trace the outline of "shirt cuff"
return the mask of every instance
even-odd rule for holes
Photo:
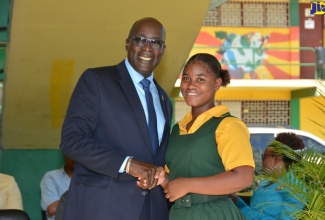
[[[119,170],[119,173],[124,173],[125,171],[125,167],[127,162],[130,157],[131,156],[127,156],[123,162]]]

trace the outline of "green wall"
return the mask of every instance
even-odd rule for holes
[[[291,127],[296,129],[300,129],[300,104],[299,99],[292,99],[291,102],[291,107],[290,105],[291,113]]]
[[[40,193],[40,181],[42,177],[47,171],[61,168],[64,162],[61,152],[58,148],[57,150],[0,150],[0,172],[14,176],[19,186],[22,196],[24,209],[29,215],[31,220],[41,220]]]

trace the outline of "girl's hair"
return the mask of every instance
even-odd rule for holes
[[[275,139],[275,140],[282,143],[286,145],[295,151],[301,150],[305,148],[305,145],[301,137],[297,136],[295,133],[291,132],[283,132],[278,134],[277,135]],[[283,160],[286,165],[291,165],[294,161],[284,155],[281,156],[283,156]]]
[[[215,74],[217,78],[221,78],[222,80],[222,86],[226,87],[230,82],[230,75],[229,71],[221,68],[221,65],[215,56],[212,55],[207,53],[200,53],[193,55],[187,62],[185,66],[185,68],[188,64],[193,63],[200,62],[204,64]]]

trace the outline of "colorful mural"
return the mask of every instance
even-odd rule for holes
[[[212,54],[218,58],[224,68],[228,69],[234,79],[299,79],[299,41],[298,28],[234,28],[202,27],[200,32],[190,53],[191,56],[196,53],[202,52]]]

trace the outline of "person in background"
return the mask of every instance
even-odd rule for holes
[[[279,219],[284,220],[295,219],[289,215],[295,212],[295,211],[303,209],[304,205],[294,198],[282,187],[276,182],[270,182],[266,180],[261,182],[260,185],[255,189],[250,199],[250,206],[234,193],[230,195],[233,201],[243,214],[247,220],[275,220]],[[291,172],[283,173],[283,166],[287,172],[289,167],[293,162],[293,160],[283,155],[277,154],[271,151],[270,147],[267,147],[262,155],[263,163],[263,170],[273,170],[279,173],[279,178],[285,174],[291,175]],[[294,133],[290,132],[285,132],[277,134],[275,140],[282,143],[295,150],[301,150],[305,148],[303,140]]]
[[[157,19],[148,17],[139,20],[134,23],[125,42],[125,48],[128,57],[117,65],[87,69],[81,76],[73,92],[62,129],[61,148],[63,154],[75,160],[76,166],[67,196],[63,219],[94,220],[168,220],[168,206],[161,187],[147,189],[156,185],[158,179],[154,178],[157,166],[164,166],[166,148],[169,137],[172,112],[172,106],[169,97],[154,79],[153,71],[160,62],[166,47],[165,43],[166,33],[164,26]],[[142,188],[137,186],[138,178],[148,181],[148,187]]]
[[[169,176],[162,167],[157,169],[156,176],[158,183],[164,188],[165,196],[170,202],[174,202],[169,215],[169,220],[209,220],[213,219],[228,220],[244,219],[240,212],[227,195],[245,188],[251,185],[253,181],[255,164],[249,139],[249,132],[245,124],[240,120],[232,116],[226,106],[215,106],[215,94],[220,88],[230,83],[230,75],[228,71],[221,68],[219,61],[212,55],[204,53],[200,53],[192,56],[186,64],[182,73],[180,88],[187,105],[191,106],[191,111],[179,122],[173,128],[166,154],[166,161],[169,172]],[[140,186],[145,185],[145,181],[140,181]]]
[[[68,190],[71,179],[75,164],[73,160],[65,156],[64,157],[65,163],[61,169],[52,170],[45,173],[41,180],[40,184],[41,192],[41,206],[42,210],[46,212],[47,220],[55,220],[54,216],[56,212],[59,201],[61,196]]]
[[[55,220],[63,220],[63,214],[65,206],[66,198],[68,193],[68,189],[61,197],[58,203],[57,208],[55,214]]]
[[[14,177],[3,173],[0,173],[0,209],[16,209],[23,210],[23,205],[21,193],[18,185],[16,182]]]

